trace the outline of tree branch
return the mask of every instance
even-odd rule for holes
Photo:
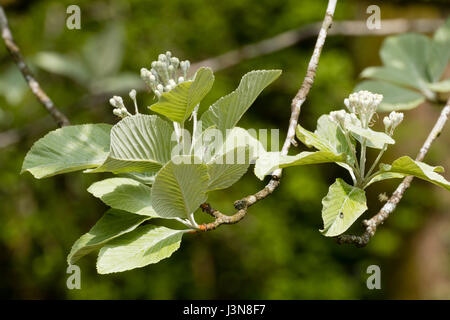
[[[202,66],[206,66],[216,71],[237,65],[243,61],[275,52],[292,46],[306,39],[313,37],[321,30],[322,22],[316,22],[301,27],[297,29],[287,31],[270,38],[251,44],[246,45],[218,56],[194,63],[191,70],[195,70]],[[366,25],[366,21],[351,21],[347,20],[341,21],[335,21],[328,32],[328,35],[361,36],[369,36],[367,35],[379,36],[407,32],[422,32],[420,33],[432,32],[443,24],[445,20],[439,19],[416,19],[412,20],[404,19],[383,19],[381,29],[377,29],[369,30]]]
[[[11,31],[10,31],[7,18],[2,6],[0,4],[0,25],[1,35],[10,54],[16,64],[21,72],[31,90],[40,102],[47,110],[60,127],[71,124],[70,123],[66,116],[60,111],[56,107],[52,101],[40,86],[33,74],[25,62],[19,48],[14,41]]]
[[[324,19],[322,23],[312,56],[309,62],[305,78],[299,90],[291,103],[291,115],[289,125],[288,133],[281,152],[287,154],[295,134],[295,129],[303,102],[305,101],[314,81],[321,52],[323,47],[330,27],[332,22],[337,0],[329,0]],[[278,168],[273,174],[268,184],[260,191],[235,202],[234,206],[237,212],[231,216],[225,215],[219,211],[212,208],[209,204],[205,203],[201,205],[201,210],[215,217],[215,221],[207,224],[203,224],[199,226],[199,230],[193,232],[203,231],[207,231],[215,229],[223,224],[233,224],[238,222],[244,218],[247,213],[249,207],[268,196],[279,186],[282,170]]]
[[[364,233],[360,236],[352,235],[342,235],[336,238],[339,244],[354,244],[361,247],[367,245],[371,238],[374,236],[378,226],[384,222],[395,209],[402,198],[405,192],[409,187],[413,179],[413,176],[408,176],[401,182],[392,195],[378,213],[368,220],[364,220],[363,224],[366,228]],[[446,122],[447,122],[450,112],[450,98],[449,98],[438,119],[416,157],[416,161],[422,161],[430,148],[434,140],[439,136],[443,129]]]

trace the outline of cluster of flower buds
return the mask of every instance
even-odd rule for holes
[[[114,107],[113,114],[121,118],[124,118],[128,116],[131,116],[131,114],[127,109],[124,104],[122,97],[118,96],[113,96],[109,101],[112,106]],[[139,113],[138,110],[136,98],[136,89],[135,91],[134,89],[130,91],[129,95],[132,100],[133,100],[135,108],[136,114]]]
[[[393,111],[389,114],[389,116],[384,117],[383,121],[385,128],[386,133],[392,135],[395,128],[403,121],[404,115],[405,114]]]
[[[332,121],[340,125],[342,129],[346,130],[345,129],[346,125],[349,124],[357,126],[361,126],[361,122],[354,113],[347,113],[345,110],[341,109],[343,110],[334,111],[330,112],[329,117]]]
[[[177,57],[172,57],[170,50],[164,54],[160,54],[157,61],[153,61],[151,64],[151,69],[141,68],[141,77],[144,81],[151,89],[159,99],[163,92],[167,92],[173,89],[178,84],[187,80],[188,71],[191,63],[187,60],[181,62]]]
[[[351,113],[358,115],[364,126],[368,126],[372,117],[375,113],[378,106],[381,102],[383,98],[383,96],[379,94],[375,94],[365,90],[350,94],[348,98],[344,100],[344,104]]]

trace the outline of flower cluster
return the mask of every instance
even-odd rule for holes
[[[348,98],[344,100],[344,103],[350,112],[357,115],[361,121],[363,126],[367,128],[372,118],[375,113],[378,106],[381,102],[383,98],[383,96],[379,94],[375,94],[365,90],[350,94]]]
[[[392,135],[395,128],[403,121],[403,117],[404,117],[403,113],[392,111],[389,115],[389,116],[384,117],[383,122],[385,126],[385,132],[391,135]]]
[[[131,116],[131,114],[127,109],[124,104],[122,97],[118,96],[113,96],[109,101],[112,106],[114,107],[113,112],[113,114],[121,118],[124,118],[128,116]],[[136,98],[136,89],[135,91],[134,89],[130,91],[129,95],[132,100],[133,100],[136,114],[138,114],[138,108]]]
[[[190,66],[189,60],[181,61],[176,57],[172,57],[172,52],[168,51],[164,54],[159,54],[158,60],[151,62],[151,69],[142,68],[140,72],[141,73],[141,77],[154,93],[158,99],[161,97],[162,93],[167,92],[175,88],[178,84],[188,80],[188,73]],[[122,97],[118,96],[113,96],[109,101],[114,108],[113,113],[120,118],[124,118],[132,114],[128,111],[124,104]],[[136,112],[138,114],[138,109],[136,99],[136,90],[132,89],[129,94],[130,98],[133,100]]]
[[[354,113],[347,113],[345,110],[341,109],[343,110],[334,111],[330,112],[329,116],[331,120],[338,124],[343,128],[345,128],[347,124],[353,124],[351,125],[361,126],[361,122]]]
[[[345,104],[350,113],[343,110],[334,111],[330,112],[329,117],[332,121],[340,125],[345,133],[347,125],[351,125],[364,128],[368,128],[371,120],[383,98],[383,96],[379,94],[374,94],[368,91],[360,91],[355,93],[350,94],[350,96],[344,100],[344,104]],[[391,136],[393,135],[394,129],[403,121],[403,113],[392,111],[388,116],[384,117],[383,122],[385,126],[385,132]]]
[[[178,84],[187,80],[188,71],[191,63],[187,60],[181,61],[176,57],[172,57],[170,50],[165,53],[158,56],[158,60],[152,62],[150,70],[143,68],[141,70],[141,77],[159,99],[163,92],[167,92],[173,89]]]

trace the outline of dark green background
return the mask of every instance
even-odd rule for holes
[[[450,298],[450,225],[448,192],[428,183],[415,180],[396,211],[365,249],[339,245],[318,233],[321,226],[321,199],[337,176],[346,176],[346,172],[333,165],[321,165],[286,169],[280,188],[272,195],[251,208],[247,217],[241,223],[204,234],[185,236],[180,249],[172,257],[152,266],[112,275],[97,275],[95,268],[95,254],[90,255],[79,262],[82,272],[81,290],[67,290],[66,256],[75,240],[89,229],[107,208],[86,191],[88,185],[108,175],[86,175],[74,173],[36,181],[30,174],[19,175],[23,158],[33,142],[56,126],[28,90],[19,104],[10,104],[0,95],[0,131],[19,134],[19,140],[0,149],[0,298],[115,299],[171,299],[176,298],[199,299],[219,298],[284,299],[434,298]],[[100,0],[70,1],[3,1],[16,40],[27,58],[43,50],[77,55],[87,39],[111,23],[124,25],[126,34],[122,70],[137,73],[142,66],[148,66],[158,53],[170,50],[178,57],[195,62],[321,19],[326,6],[326,1],[273,0],[196,0],[106,1]],[[236,87],[241,76],[252,69],[283,69],[283,75],[261,95],[239,125],[246,128],[279,128],[284,139],[290,112],[290,102],[302,82],[315,38],[275,53],[243,62],[234,67],[217,72],[215,85],[203,104],[204,108]],[[358,81],[358,75],[365,66],[379,65],[378,50],[383,38],[332,36],[327,39],[314,85],[301,113],[300,121],[304,127],[312,130],[319,115],[343,107],[343,101]],[[41,85],[74,124],[93,122],[116,123],[106,96],[93,100],[85,86],[67,78],[36,70]],[[449,12],[445,1],[372,1],[338,1],[335,19],[365,19],[367,5],[380,4],[382,18],[445,18]],[[388,162],[401,155],[415,156],[439,113],[440,106],[425,105],[406,113],[405,120],[395,136],[398,144],[383,158]],[[250,172],[230,189],[212,194],[209,201],[214,207],[232,214],[232,202],[258,190],[264,185]],[[425,160],[429,163],[450,169],[449,126],[435,144]],[[393,192],[399,180],[389,180],[368,189],[369,210],[363,217],[376,213],[382,204],[376,199],[380,192]],[[65,28],[66,6],[77,3],[82,11],[80,31]],[[366,268],[372,264],[380,265],[382,273],[382,290],[368,290]],[[0,76],[7,70],[11,60],[2,44],[0,50]],[[150,94],[138,93],[141,109],[152,102]],[[356,223],[352,231],[361,232],[360,224]],[[204,214],[198,213],[199,221]]]

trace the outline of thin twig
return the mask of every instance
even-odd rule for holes
[[[12,34],[9,27],[7,18],[2,6],[0,4],[0,25],[1,35],[11,56],[18,67],[30,88],[39,101],[47,110],[60,127],[70,124],[66,116],[60,111],[56,107],[52,101],[42,89],[24,60],[19,48],[14,41]]]
[[[269,54],[292,46],[302,41],[310,38],[314,36],[321,30],[322,22],[311,23],[294,30],[290,30],[279,34],[273,37],[251,44],[246,45],[218,56],[194,63],[191,69],[195,70],[202,66],[206,66],[211,68],[215,71],[221,70],[238,64],[245,60]],[[366,21],[335,21],[328,32],[329,36],[333,35],[356,36],[380,36],[408,32],[419,32],[423,33],[432,32],[443,24],[445,20],[439,19],[415,19],[411,20],[405,19],[383,19],[381,25],[381,29],[368,29],[366,25]]]
[[[326,12],[315,46],[314,50],[307,69],[306,75],[300,88],[293,100],[291,104],[291,115],[289,123],[289,128],[287,136],[281,152],[287,154],[295,134],[295,130],[302,105],[306,98],[311,88],[314,81],[322,48],[323,48],[327,34],[332,22],[337,0],[329,0]],[[226,215],[212,208],[209,204],[205,203],[201,205],[201,209],[205,212],[215,217],[215,221],[207,224],[203,224],[199,226],[199,230],[193,232],[213,230],[223,224],[233,224],[238,222],[244,218],[247,213],[249,207],[271,194],[280,185],[281,169],[277,169],[273,174],[268,184],[260,191],[235,202],[234,206],[237,212],[231,216]]]
[[[338,243],[343,244],[355,244],[361,247],[365,246],[375,234],[377,227],[384,222],[395,209],[402,198],[405,192],[409,187],[413,179],[413,176],[408,176],[401,182],[392,195],[378,213],[368,220],[364,220],[363,224],[366,228],[364,233],[360,236],[352,235],[342,235],[337,238]],[[450,112],[450,98],[449,98],[438,119],[416,157],[415,161],[422,161],[430,148],[434,140],[439,136],[443,129],[446,122],[447,122]]]

